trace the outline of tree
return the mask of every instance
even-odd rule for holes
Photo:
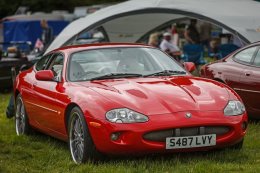
[[[50,12],[53,10],[68,10],[69,12],[73,12],[74,7],[77,6],[87,6],[97,4],[107,3],[116,2],[121,2],[125,0],[77,0],[28,0],[0,0],[0,18],[2,18],[6,16],[13,15],[19,6],[28,6],[30,11],[35,12],[35,11]]]

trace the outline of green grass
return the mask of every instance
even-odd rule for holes
[[[150,173],[157,172],[161,173],[182,172],[203,172],[207,173],[212,172],[230,172],[234,173],[241,172],[260,172],[260,122],[250,122],[243,149],[239,151],[231,150],[224,150],[212,152],[197,153],[175,154],[164,156],[148,156],[140,158],[129,158],[127,157],[119,159],[112,158],[111,160],[101,163],[93,163],[89,162],[83,165],[75,165],[70,157],[70,154],[66,143],[60,141],[42,134],[36,134],[29,136],[15,136],[14,119],[7,119],[5,116],[5,110],[10,94],[0,94],[0,172],[7,173],[12,172],[16,173],[37,172],[64,173],[69,172],[100,173],[104,172],[113,173],[119,172]]]

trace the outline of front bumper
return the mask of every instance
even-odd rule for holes
[[[208,150],[216,148],[222,148],[226,147],[231,146],[241,141],[246,133],[247,119],[246,113],[242,115],[236,116],[226,116],[220,111],[210,111],[206,112],[192,111],[188,111],[192,114],[192,118],[187,118],[186,115],[187,112],[181,112],[172,114],[156,115],[149,116],[149,121],[144,123],[122,124],[111,123],[105,120],[102,121],[87,117],[88,126],[94,143],[96,147],[100,152],[112,155],[137,155],[149,153],[157,153],[180,152],[193,151]],[[158,131],[162,131],[170,129],[177,129],[195,127],[219,127],[217,126],[226,127],[230,128],[225,134],[217,135],[216,146],[195,148],[177,149],[166,149],[166,141],[155,141],[144,139],[144,135],[151,132]],[[112,141],[111,137],[112,133],[118,135],[118,139]],[[93,122],[100,124],[100,126],[92,126]]]

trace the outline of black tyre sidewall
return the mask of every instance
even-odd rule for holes
[[[29,123],[29,121],[28,117],[24,103],[24,102],[21,95],[19,93],[16,98],[16,103],[20,102],[18,101],[21,100],[24,107],[25,121],[24,133],[20,135],[26,135],[30,134],[31,130]],[[17,121],[16,117],[17,107],[15,110],[15,128],[16,126],[16,119]]]

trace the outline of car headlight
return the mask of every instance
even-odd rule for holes
[[[243,114],[245,111],[245,106],[239,101],[229,101],[227,105],[224,110],[224,114],[228,116],[232,116],[239,115]]]
[[[120,108],[118,109],[114,109],[107,112],[106,115],[107,120],[111,121],[109,122],[120,123],[139,123],[148,121],[148,117],[144,115],[129,109],[125,108]]]

